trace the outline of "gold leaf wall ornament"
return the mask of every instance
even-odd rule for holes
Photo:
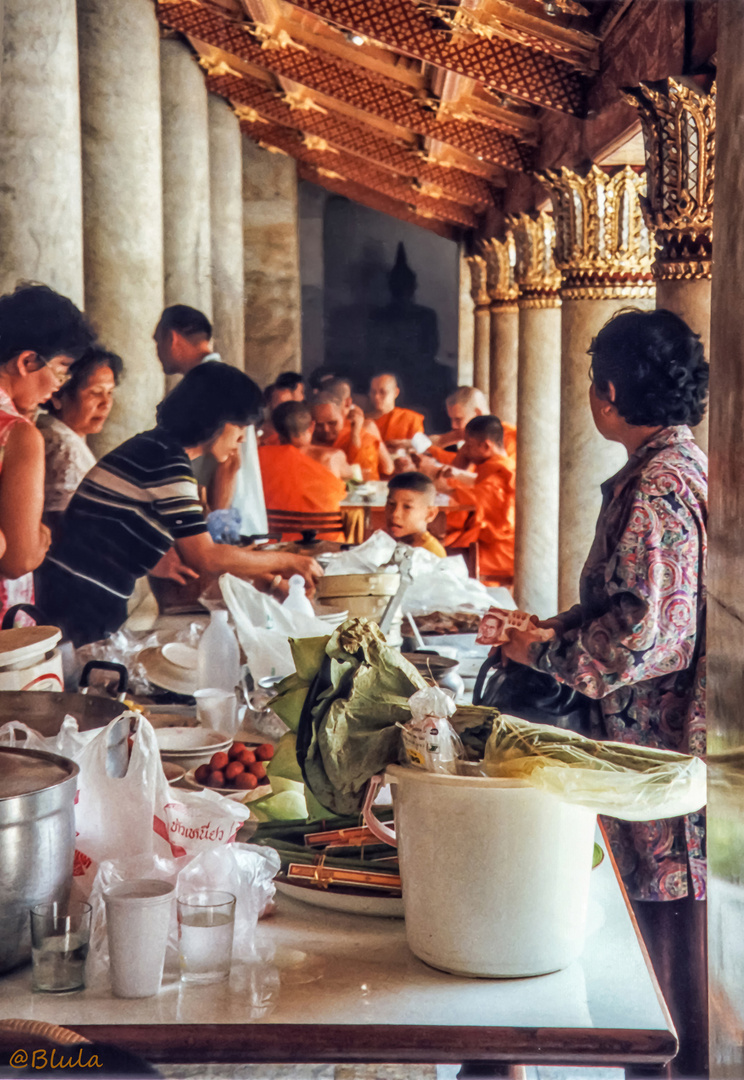
[[[476,310],[481,309],[488,309],[490,305],[490,298],[487,286],[487,267],[485,258],[480,255],[472,255],[465,258],[469,267],[471,276],[471,286],[470,293]]]
[[[647,226],[656,236],[659,248],[654,269],[657,278],[668,280],[711,278],[712,262],[713,209],[715,163],[716,85],[707,95],[669,77],[661,83],[643,84],[625,89],[623,97],[639,111],[646,151],[647,195],[640,200]]]
[[[558,296],[561,286],[561,273],[556,266],[554,257],[555,223],[551,214],[544,211],[532,216],[523,213],[506,219],[513,233],[516,250],[515,279],[520,289],[520,305],[527,306],[531,300],[551,298],[555,304],[559,302]]]
[[[319,136],[306,134],[302,140],[304,146],[311,150],[315,151],[336,154],[340,153],[337,149],[331,146],[326,140]]]
[[[556,231],[555,262],[562,275],[562,298],[638,298],[654,296],[652,268],[655,247],[644,221],[639,198],[645,187],[645,177],[637,175],[629,165],[611,175],[594,165],[584,177],[566,168],[537,174],[537,179],[549,189],[553,204]]]
[[[512,230],[507,230],[503,242],[493,238],[482,241],[481,248],[486,264],[486,285],[491,307],[501,308],[515,305],[519,294],[519,288],[515,280],[516,246]]]

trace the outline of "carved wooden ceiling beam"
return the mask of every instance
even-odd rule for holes
[[[426,163],[417,151],[397,144],[379,135],[367,126],[355,125],[338,114],[313,110],[293,109],[268,88],[253,80],[227,75],[210,75],[207,79],[208,89],[232,101],[235,105],[253,110],[263,120],[301,132],[307,136],[324,140],[336,149],[399,175],[417,179],[424,185],[431,185],[453,200],[482,211],[494,201],[488,182],[463,170]]]
[[[460,237],[460,231],[441,221],[411,211],[408,205],[374,191],[358,183],[321,176],[313,166],[298,162],[298,177],[341,195],[353,201],[406,222],[422,227],[447,239],[457,241]]]
[[[546,108],[581,116],[585,114],[587,81],[570,63],[496,34],[486,37],[475,35],[449,35],[435,28],[434,18],[413,0],[288,0],[292,5],[309,11],[345,29],[359,33],[408,55],[475,80],[494,90]]]
[[[262,48],[247,28],[192,0],[181,3],[157,3],[158,19],[165,25],[195,37],[227,53],[364,111],[400,125],[424,137],[431,137],[489,161],[519,171],[531,169],[534,159],[533,148],[513,137],[472,119],[465,120],[453,119],[439,120],[431,107],[420,100],[408,89],[391,85],[392,81],[370,76],[362,67],[324,57],[320,52],[290,44],[274,48]]]
[[[360,184],[409,206],[411,210],[424,217],[438,219],[463,228],[477,228],[478,218],[471,208],[444,198],[434,198],[419,189],[415,181],[374,166],[370,163],[321,145],[323,140],[303,139],[301,133],[270,123],[241,121],[241,130],[264,147],[277,149],[316,169],[321,177],[348,181]]]

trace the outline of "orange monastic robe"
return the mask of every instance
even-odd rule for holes
[[[363,431],[361,435],[361,446],[357,449],[351,449],[351,426],[348,420],[334,444],[334,449],[342,449],[346,455],[349,464],[359,464],[362,469],[364,480],[380,480],[379,470],[378,442],[373,436]]]
[[[411,410],[395,407],[391,411],[375,419],[383,441],[387,443],[400,440],[410,440],[414,434],[424,431],[424,419],[423,415]]]
[[[504,448],[506,455],[516,461],[517,443],[517,431],[516,426],[502,422]]]
[[[339,512],[341,500],[346,496],[346,484],[327,468],[292,445],[281,444],[260,446],[258,452],[267,510],[280,510],[294,512],[329,513]],[[344,542],[344,534],[323,534],[320,539]]]
[[[515,500],[515,468],[513,460],[507,456],[495,456],[475,468],[476,482],[473,486],[450,484],[450,494],[454,500],[463,504],[474,504],[476,509],[467,526],[448,535],[445,539],[445,547],[466,546],[474,541],[478,543],[479,569],[480,575],[508,579],[514,576]]]

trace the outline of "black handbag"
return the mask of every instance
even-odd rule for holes
[[[501,650],[497,649],[480,668],[473,692],[473,704],[496,708],[502,713],[532,722],[552,725],[585,733],[590,730],[592,700],[585,695],[558,681],[548,674],[509,660],[502,664]]]

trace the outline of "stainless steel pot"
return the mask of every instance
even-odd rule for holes
[[[6,971],[28,960],[31,955],[29,908],[38,903],[67,900],[72,883],[75,840],[74,803],[79,767],[67,758],[42,751],[0,747],[0,972]]]

